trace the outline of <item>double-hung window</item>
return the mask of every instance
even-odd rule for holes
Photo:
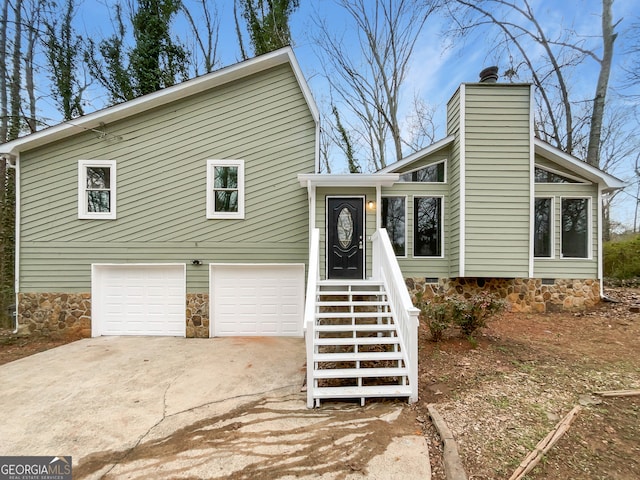
[[[78,163],[78,218],[83,219],[116,219],[116,162],[112,160],[80,160]]]
[[[244,161],[240,160],[207,160],[207,218],[216,219],[244,219]]]
[[[534,210],[534,257],[541,258],[553,258],[553,198],[536,198]]]
[[[561,198],[561,254],[562,258],[590,258],[589,248],[590,244],[590,220],[589,216],[590,206],[589,198]]]
[[[413,253],[414,257],[443,257],[443,252],[442,247],[443,243],[442,204],[443,204],[442,197],[414,197],[414,240]]]
[[[382,220],[382,227],[386,229],[396,256],[402,257],[406,255],[406,218],[405,197],[390,197],[382,197],[382,210],[381,214]]]

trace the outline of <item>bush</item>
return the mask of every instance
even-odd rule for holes
[[[607,242],[603,244],[604,276],[619,279],[628,279],[640,277],[640,235],[636,235],[633,239],[614,242]]]
[[[471,339],[473,334],[479,329],[486,327],[486,321],[491,317],[504,309],[505,303],[497,297],[486,292],[482,292],[467,299],[460,297],[437,296],[429,300],[423,300],[421,292],[416,295],[416,307],[420,309],[422,321],[426,323],[430,331],[433,341],[437,342],[442,340],[447,329],[452,325],[457,325],[463,335]]]
[[[486,327],[486,322],[488,318],[502,311],[505,307],[505,303],[493,295],[486,292],[482,292],[467,299],[458,299],[453,301],[452,311],[453,315],[453,322],[460,327],[461,332],[464,336],[471,337],[478,329]]]
[[[434,342],[438,342],[442,340],[445,332],[451,324],[451,307],[449,302],[443,297],[436,297],[430,301],[423,301],[421,292],[416,295],[416,307],[420,309],[422,322],[425,322],[429,329]]]

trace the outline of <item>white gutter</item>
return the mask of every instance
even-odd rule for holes
[[[602,195],[603,189],[601,184],[598,184],[597,209],[597,218],[598,226],[597,231],[598,242],[597,253],[598,257],[597,270],[597,275],[599,279],[600,283],[600,297],[603,298],[604,296],[604,289],[603,266],[603,232],[602,199],[603,201]]]

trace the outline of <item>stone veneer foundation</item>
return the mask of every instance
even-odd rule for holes
[[[20,333],[58,337],[68,337],[87,338],[91,337],[91,293],[19,293],[18,298],[18,324]],[[209,294],[187,294],[186,313],[186,337],[193,338],[209,338]]]
[[[209,327],[210,323],[209,316],[209,294],[199,293],[191,294],[187,293],[186,322],[186,338],[209,338]]]
[[[18,298],[18,317],[19,333],[41,335],[54,337],[91,337],[91,293],[19,293]]]
[[[540,278],[517,278],[513,279],[493,278],[461,278],[439,279],[437,283],[428,283],[425,278],[406,278],[406,283],[413,300],[417,292],[422,292],[423,298],[427,299],[439,295],[461,295],[467,298],[481,291],[486,291],[496,295],[508,302],[511,311],[528,313],[532,312],[539,313],[561,310],[580,310],[594,306],[600,301],[600,284],[598,280],[592,279],[554,279],[552,283],[543,282]]]

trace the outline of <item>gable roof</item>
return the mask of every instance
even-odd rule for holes
[[[386,173],[394,173],[406,166],[421,159],[426,156],[434,153],[450,145],[456,137],[454,135],[450,135],[422,149],[415,152],[407,157],[387,166],[384,168],[375,173],[383,174]]]
[[[283,64],[290,64],[316,124],[319,122],[319,112],[291,47],[284,48],[229,66],[208,74],[174,85],[120,104],[115,105],[59,124],[0,145],[0,155],[16,155],[23,151],[38,147],[69,137],[82,131],[100,129],[101,124],[113,122],[186,97],[191,96]]]
[[[602,185],[605,191],[613,190],[625,187],[625,183],[621,180],[563,151],[536,137],[534,140],[534,149],[535,153],[585,178],[594,183]]]

